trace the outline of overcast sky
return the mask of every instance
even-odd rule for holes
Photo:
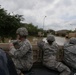
[[[0,0],[0,3],[1,7],[2,7],[10,13],[17,14],[23,15],[24,19],[25,18],[24,22],[27,23],[32,23],[40,28],[41,27],[42,29],[44,24],[44,29],[52,29],[56,30],[67,29],[72,29],[74,30],[76,26],[76,0]]]

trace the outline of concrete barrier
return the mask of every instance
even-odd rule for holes
[[[41,62],[42,58],[42,50],[38,48],[39,47],[35,44],[32,44],[33,50],[32,48],[33,52],[33,61],[36,62]],[[57,55],[57,59],[58,61],[62,61],[63,57],[63,46],[59,46],[59,50]],[[8,52],[9,50],[9,43],[0,43],[0,49],[1,47],[4,51]]]
[[[1,48],[5,51],[9,51],[9,43],[0,43],[0,48]]]

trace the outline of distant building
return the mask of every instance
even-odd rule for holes
[[[66,38],[76,37],[76,32],[72,33],[70,33],[66,35]]]
[[[68,31],[69,30],[58,30],[60,31],[55,31],[55,35],[62,36],[66,36],[66,35]]]
[[[44,35],[44,33],[42,32],[38,32],[38,36],[41,37],[45,36]]]

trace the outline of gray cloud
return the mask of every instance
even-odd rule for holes
[[[11,13],[13,12],[13,14],[18,14],[23,15],[24,19],[25,18],[24,22],[29,23],[33,23],[34,25],[38,25],[38,27],[43,27],[43,20],[45,16],[47,16],[45,20],[45,29],[51,28],[55,30],[64,29],[72,29],[70,28],[74,29],[76,27],[75,23],[76,25],[76,7],[75,9],[76,5],[76,1],[74,0],[0,0],[0,5],[7,10],[7,11]],[[70,24],[70,23],[73,24],[74,22],[73,28]],[[67,24],[66,22],[67,20]]]

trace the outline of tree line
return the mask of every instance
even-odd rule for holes
[[[38,28],[38,26],[36,26],[31,23],[27,24],[28,23],[22,23],[22,22],[24,19],[22,15],[16,14],[11,15],[11,14],[6,12],[8,11],[6,10],[0,6],[0,38],[4,43],[4,38],[9,38],[10,37],[15,38],[16,36],[16,32],[17,28],[22,27],[26,27],[28,31],[30,36],[37,36],[37,35],[39,31],[43,31],[43,29],[42,28]]]

